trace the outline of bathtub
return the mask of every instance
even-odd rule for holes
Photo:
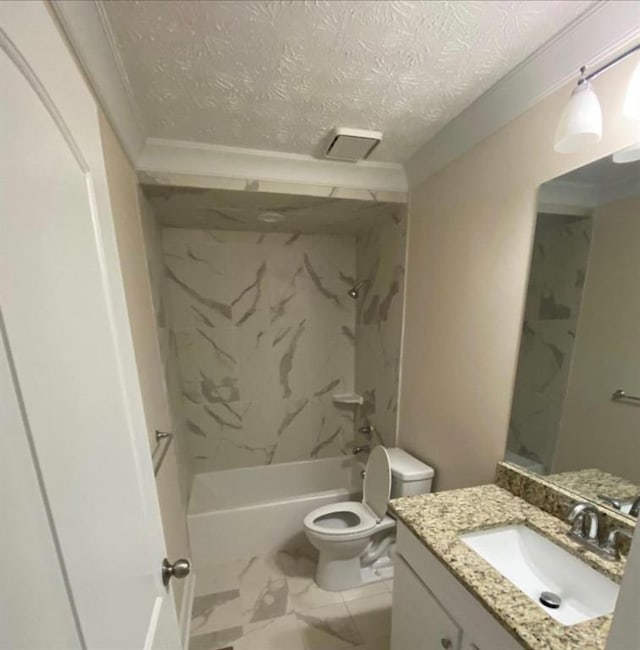
[[[197,568],[230,562],[282,549],[303,536],[303,518],[313,509],[322,505],[352,499],[361,491],[358,468],[350,458],[341,457],[208,472],[195,475],[188,510],[188,524],[193,564]]]

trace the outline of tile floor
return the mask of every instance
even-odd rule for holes
[[[328,592],[317,587],[312,579],[316,562],[303,551],[284,551],[268,556],[253,557],[247,560],[198,570],[196,574],[196,590],[192,613],[190,650],[330,650],[389,650],[392,583],[388,580],[341,592]]]

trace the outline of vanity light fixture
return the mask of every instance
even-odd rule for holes
[[[623,114],[630,119],[640,120],[640,57],[636,65],[629,82],[627,89],[623,106]]]
[[[561,115],[556,131],[554,141],[554,150],[560,153],[574,153],[582,150],[590,144],[600,142],[602,135],[603,123],[602,112],[598,98],[591,86],[590,81],[629,56],[634,53],[640,51],[640,43],[587,75],[585,66],[581,67],[581,74],[576,87],[572,92],[569,102],[565,107]],[[640,62],[634,71],[627,90],[624,106],[624,112],[627,117],[640,120]]]
[[[581,74],[578,84],[572,92],[569,102],[564,109],[556,130],[554,148],[558,153],[574,153],[581,150],[590,144],[599,142],[602,136],[603,122],[602,113],[599,101],[585,73],[586,67],[581,67]]]
[[[627,89],[623,106],[623,114],[628,118],[636,121],[636,140],[634,144],[620,151],[615,152],[612,157],[614,163],[626,163],[640,161],[640,61],[638,61],[632,75]]]
[[[622,150],[613,153],[612,158],[613,162],[621,164],[640,161],[640,124],[639,127],[638,142]]]

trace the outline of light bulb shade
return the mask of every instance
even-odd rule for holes
[[[614,153],[612,157],[614,163],[628,163],[633,162],[640,161],[640,141],[635,144],[620,151]]]
[[[601,140],[603,124],[602,112],[599,101],[589,82],[585,81],[577,86],[572,93],[571,97],[561,116],[555,133],[554,150],[560,153],[575,153]]]
[[[640,61],[636,65],[629,82],[625,96],[623,107],[623,114],[630,119],[640,120]]]

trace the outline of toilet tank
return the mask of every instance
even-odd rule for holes
[[[400,448],[387,448],[387,452],[389,457],[392,477],[391,493],[390,497],[393,498],[429,493],[431,490],[432,481],[435,473],[433,468],[423,463]]]

